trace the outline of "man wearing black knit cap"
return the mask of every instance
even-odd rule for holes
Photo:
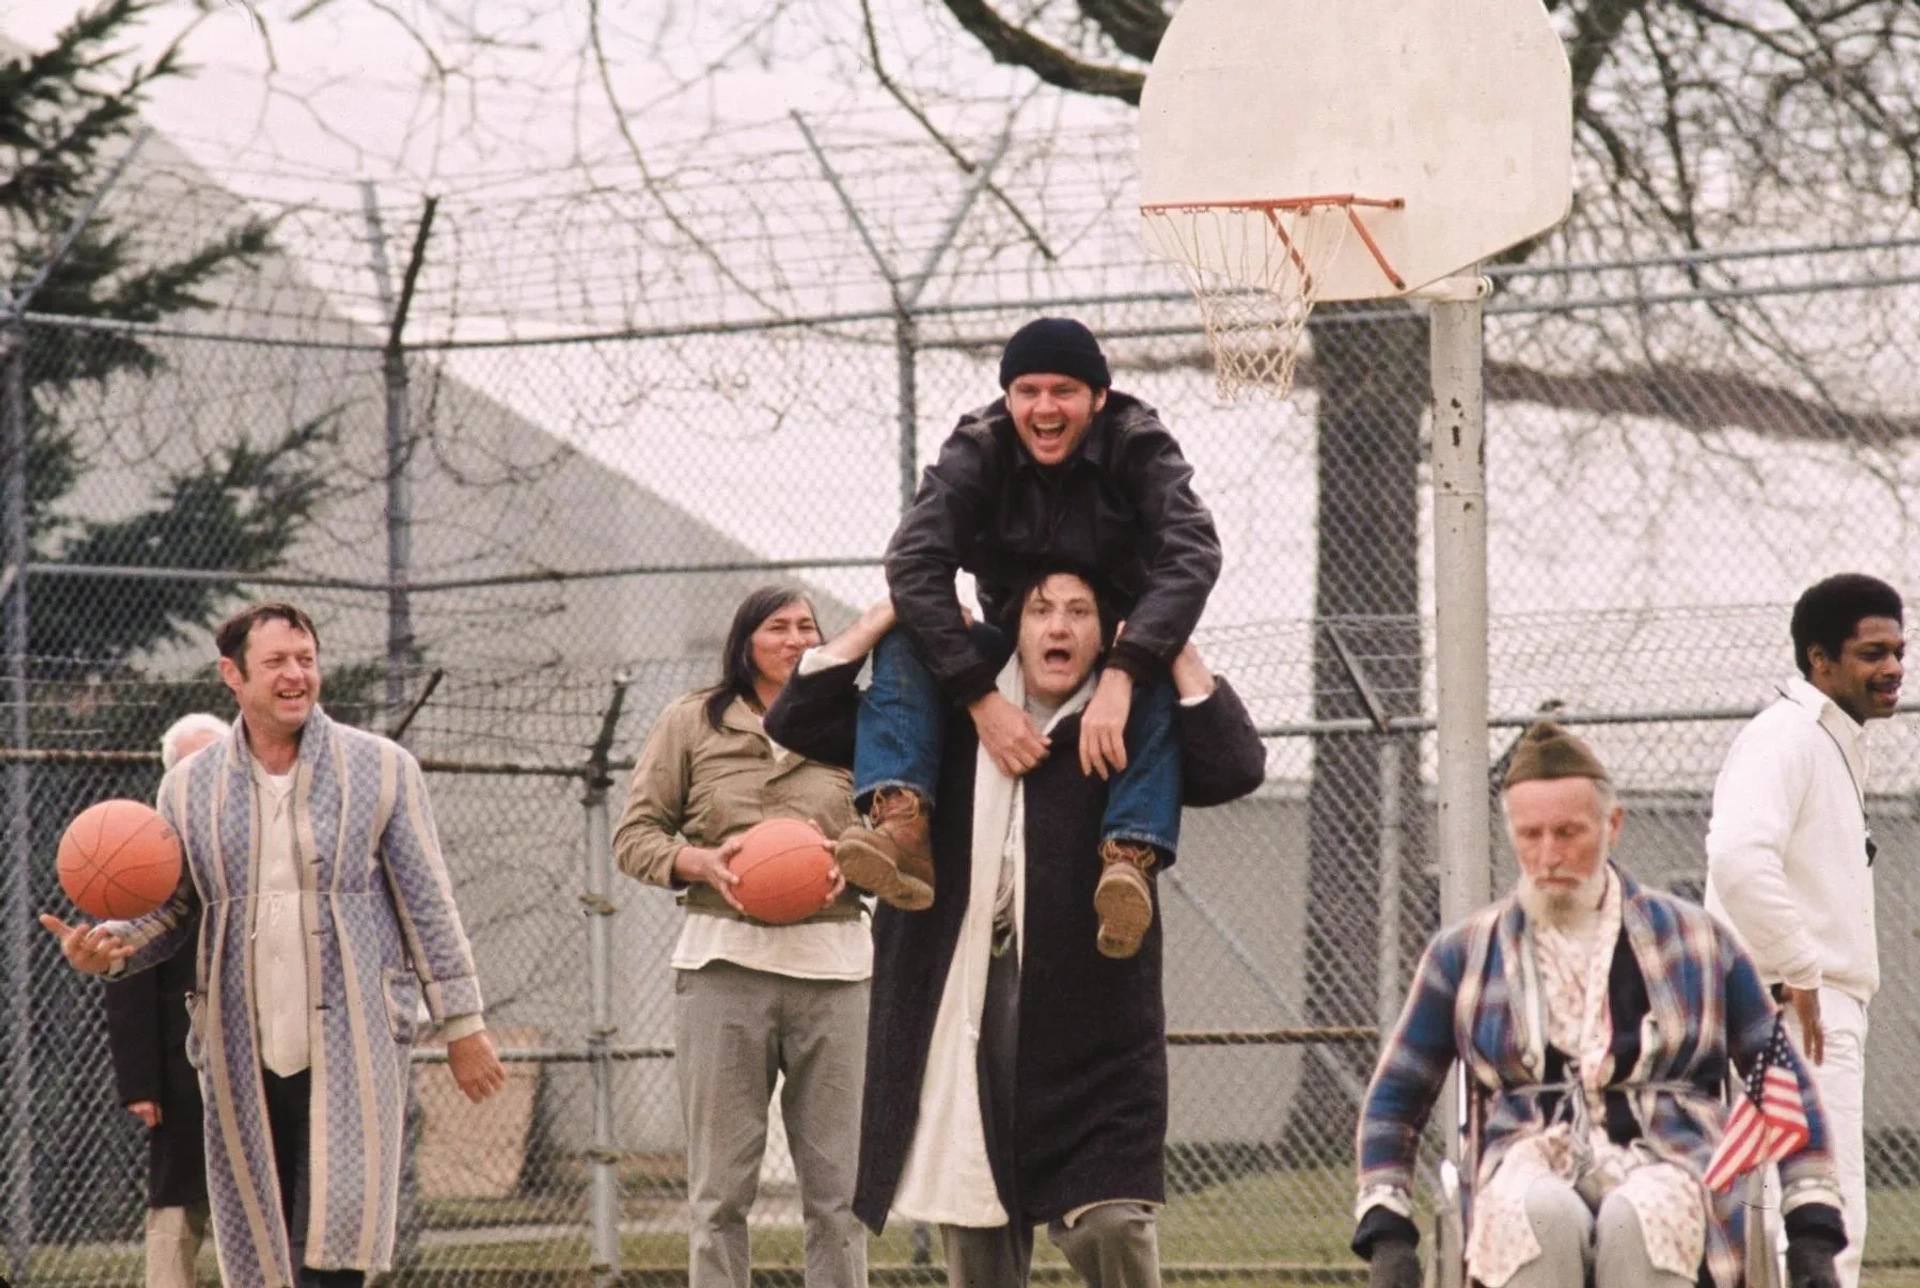
[[[964,707],[984,748],[1002,772],[1018,777],[1055,751],[1078,755],[1084,772],[1113,781],[1102,831],[1098,950],[1111,958],[1132,956],[1155,913],[1149,870],[1171,860],[1178,840],[1180,788],[1171,737],[1173,695],[1165,671],[1194,628],[1221,567],[1220,546],[1210,513],[1193,492],[1191,468],[1153,408],[1112,388],[1107,360],[1091,330],[1073,319],[1039,318],[1018,330],[1005,346],[998,374],[1005,396],[961,418],[888,545],[886,572],[899,627],[874,652],[874,679],[862,703],[854,788],[868,822],[844,834],[835,852],[847,880],[910,912],[933,900],[929,820],[947,717],[952,707]],[[1020,608],[1014,593],[1042,568],[1077,567],[1095,580],[1125,622],[1083,721],[1077,749],[1053,749],[1030,713],[1005,698],[995,684],[1011,650],[1000,630]],[[988,625],[969,629],[956,593],[955,576],[971,572]]]

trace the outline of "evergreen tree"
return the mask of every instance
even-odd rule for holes
[[[271,226],[259,218],[244,218],[180,254],[116,220],[114,200],[103,201],[62,254],[61,244],[139,128],[138,113],[154,83],[192,74],[177,43],[143,64],[126,47],[133,26],[160,7],[159,0],[110,0],[75,17],[47,50],[0,59],[0,254],[10,300],[30,289],[32,314],[149,323],[212,306],[207,287],[222,273],[249,270],[271,249]],[[134,330],[30,326],[26,330],[27,510],[30,557],[37,561],[259,572],[279,562],[323,493],[314,455],[331,433],[331,416],[301,425],[265,444],[240,441],[159,479],[141,510],[109,520],[71,519],[59,507],[89,470],[81,437],[61,416],[81,387],[156,374],[166,363],[153,341]],[[211,621],[240,589],[234,582],[125,579],[64,582],[60,595],[40,594],[30,602],[28,647],[43,674],[60,672],[59,659],[117,663]]]
[[[108,0],[76,17],[44,51],[0,56],[0,321],[23,363],[27,554],[35,562],[161,569],[261,571],[279,564],[324,495],[317,455],[330,438],[332,416],[322,416],[262,442],[240,438],[147,480],[148,495],[106,517],[74,503],[101,442],[81,414],[88,398],[111,386],[116,397],[167,368],[163,341],[135,327],[74,325],[65,318],[149,324],[212,307],[219,275],[251,271],[273,247],[267,222],[245,217],[188,245],[156,236],[126,212],[136,168],[79,224],[138,131],[140,110],[153,84],[190,73],[177,44],[143,63],[128,48],[133,27],[160,7],[156,0]],[[26,977],[0,981],[58,1023],[33,1023],[0,1066],[0,1139],[32,1139],[30,1174],[0,1172],[0,1208],[32,1217],[15,1239],[123,1236],[138,1228],[138,1138],[116,1100],[101,1048],[98,986],[64,968],[54,945],[29,919],[33,910],[66,906],[54,886],[51,858],[60,827],[82,807],[110,796],[152,797],[158,774],[152,766],[105,758],[87,763],[13,767],[8,808],[27,817],[28,908],[5,907],[6,934],[30,936]],[[213,682],[170,686],[140,675],[138,658],[158,644],[202,632],[242,589],[234,580],[34,577],[29,595],[12,594],[5,608],[27,613],[30,740],[40,748],[152,749],[162,728],[186,709],[228,710],[231,700]],[[11,1121],[20,1103],[30,1104],[28,1122]],[[11,1080],[31,1088],[23,1103]]]

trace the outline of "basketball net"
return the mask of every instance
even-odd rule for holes
[[[1338,256],[1350,230],[1358,226],[1352,207],[1365,199],[1330,197],[1267,202],[1144,206],[1142,211],[1149,233],[1162,255],[1176,263],[1199,306],[1221,398],[1232,401],[1256,390],[1282,400],[1291,394],[1302,335],[1321,292],[1326,270]]]

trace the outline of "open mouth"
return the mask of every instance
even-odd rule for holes
[[[1049,665],[1068,665],[1072,659],[1072,651],[1062,647],[1047,648],[1043,653],[1043,661]]]

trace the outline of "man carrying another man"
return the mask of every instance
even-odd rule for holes
[[[937,896],[926,911],[878,908],[855,1214],[878,1232],[891,1213],[941,1227],[950,1283],[968,1288],[1021,1288],[1030,1271],[1034,1226],[1041,1224],[1091,1288],[1159,1288],[1155,1211],[1163,1201],[1168,1078],[1158,919],[1145,926],[1138,951],[1120,959],[1098,951],[1093,893],[1102,873],[1102,823],[1111,785],[1069,756],[1050,756],[1020,775],[1004,773],[969,721],[955,720],[946,728],[931,839]],[[1012,598],[1016,652],[994,677],[995,692],[1049,735],[1070,743],[1099,688],[1095,664],[1115,625],[1086,575],[1041,571]],[[1187,805],[1217,804],[1252,791],[1263,779],[1265,750],[1244,707],[1187,646],[1169,670],[1178,698],[1174,726]],[[765,720],[779,744],[820,760],[846,759],[853,750],[859,664],[891,620],[883,611],[869,614],[836,641],[807,654]],[[1159,804],[1177,813],[1178,796]]]
[[[1585,742],[1544,721],[1528,730],[1510,764],[1502,795],[1507,830],[1521,873],[1515,893],[1436,936],[1420,964],[1406,1008],[1383,1050],[1362,1108],[1358,1137],[1359,1220],[1353,1249],[1371,1262],[1375,1288],[1417,1288],[1420,1281],[1411,1193],[1419,1136],[1454,1061],[1488,1106],[1475,1176],[1467,1242],[1468,1272],[1487,1288],[1581,1288],[1592,1269],[1595,1288],[1733,1288],[1739,1281],[1745,1212],[1733,1196],[1709,1192],[1703,1182],[1728,1115],[1722,1090],[1767,1053],[1790,1072],[1807,1139],[1779,1160],[1792,1288],[1835,1288],[1834,1256],[1846,1243],[1826,1121],[1806,1069],[1785,1042],[1774,1043],[1777,1018],[1752,961],[1727,929],[1697,906],[1639,884],[1608,860],[1625,817],[1604,767]]]

